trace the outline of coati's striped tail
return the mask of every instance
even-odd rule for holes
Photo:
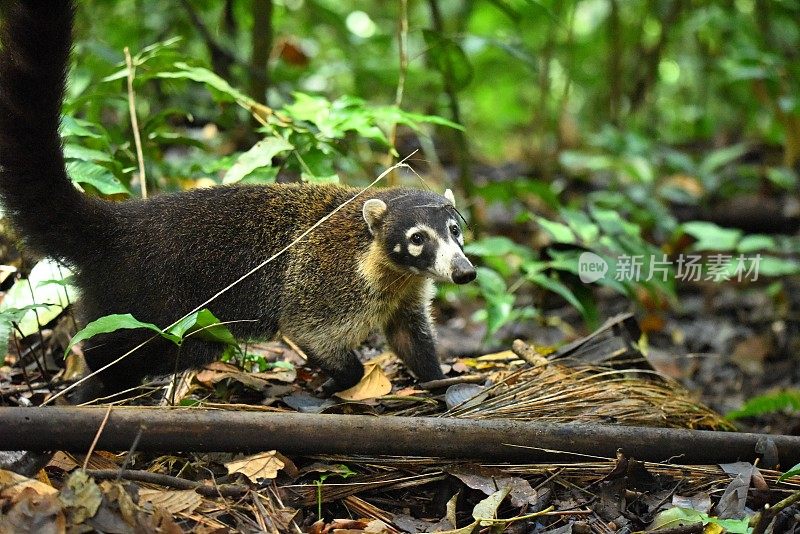
[[[92,232],[103,230],[103,220],[107,218],[108,205],[88,198],[75,189],[66,173],[59,132],[60,114],[70,53],[73,12],[72,2],[67,0],[17,0],[0,4],[0,197],[6,214],[34,249],[72,263],[79,258],[85,262],[91,255]]]

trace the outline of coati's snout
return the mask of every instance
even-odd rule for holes
[[[463,251],[463,236],[459,223],[452,192],[448,189],[443,195],[419,191],[384,200],[376,198],[365,201],[362,212],[370,232],[381,246],[389,260],[399,269],[440,281],[464,284],[476,279],[476,270]]]
[[[475,268],[465,256],[463,260],[459,259],[454,262],[452,273],[452,281],[457,284],[465,284],[474,281],[477,274]]]

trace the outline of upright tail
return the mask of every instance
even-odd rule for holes
[[[73,8],[71,0],[15,0],[0,3],[0,197],[5,213],[30,245],[39,252],[79,265],[91,256],[93,233],[101,230],[108,217],[109,204],[89,198],[77,191],[67,176],[59,133],[60,114],[71,47]]]

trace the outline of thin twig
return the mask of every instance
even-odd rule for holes
[[[304,239],[313,231],[363,194],[375,185],[393,170],[399,167],[410,167],[404,162],[415,154],[416,150],[399,162],[383,171],[377,178],[350,198],[325,215],[286,246],[219,291],[165,328],[165,330],[169,330],[192,314],[204,308],[210,303],[282,255],[299,242]],[[41,406],[47,405],[96,375],[115,365],[151,341],[158,338],[160,334],[154,334],[122,355],[77,381],[70,386],[59,392],[43,402]]]
[[[125,46],[124,52],[127,68],[127,82],[128,100],[130,117],[134,138],[140,177],[140,182],[142,198],[147,198],[147,191],[145,167],[142,147],[137,116],[135,106],[135,94],[133,86],[133,82],[135,74],[135,68],[130,53],[129,48]]]
[[[307,362],[309,359],[306,353],[293,341],[289,337],[282,335],[281,337],[283,342],[284,342],[296,353]]]
[[[485,382],[486,377],[482,375],[461,375],[463,376],[452,377],[441,379],[430,380],[430,381],[420,383],[419,386],[421,389],[430,390],[443,388],[458,384],[479,384]]]
[[[104,429],[109,418],[110,414],[112,410],[112,406],[108,406],[106,413],[96,433],[93,441],[89,448],[84,461],[82,468],[85,471],[87,468],[89,460],[92,455],[100,437]]]

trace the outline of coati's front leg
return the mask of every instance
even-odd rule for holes
[[[401,307],[385,325],[385,335],[391,348],[421,381],[427,381],[444,378],[435,349],[433,328],[427,306],[419,305],[415,307]]]

